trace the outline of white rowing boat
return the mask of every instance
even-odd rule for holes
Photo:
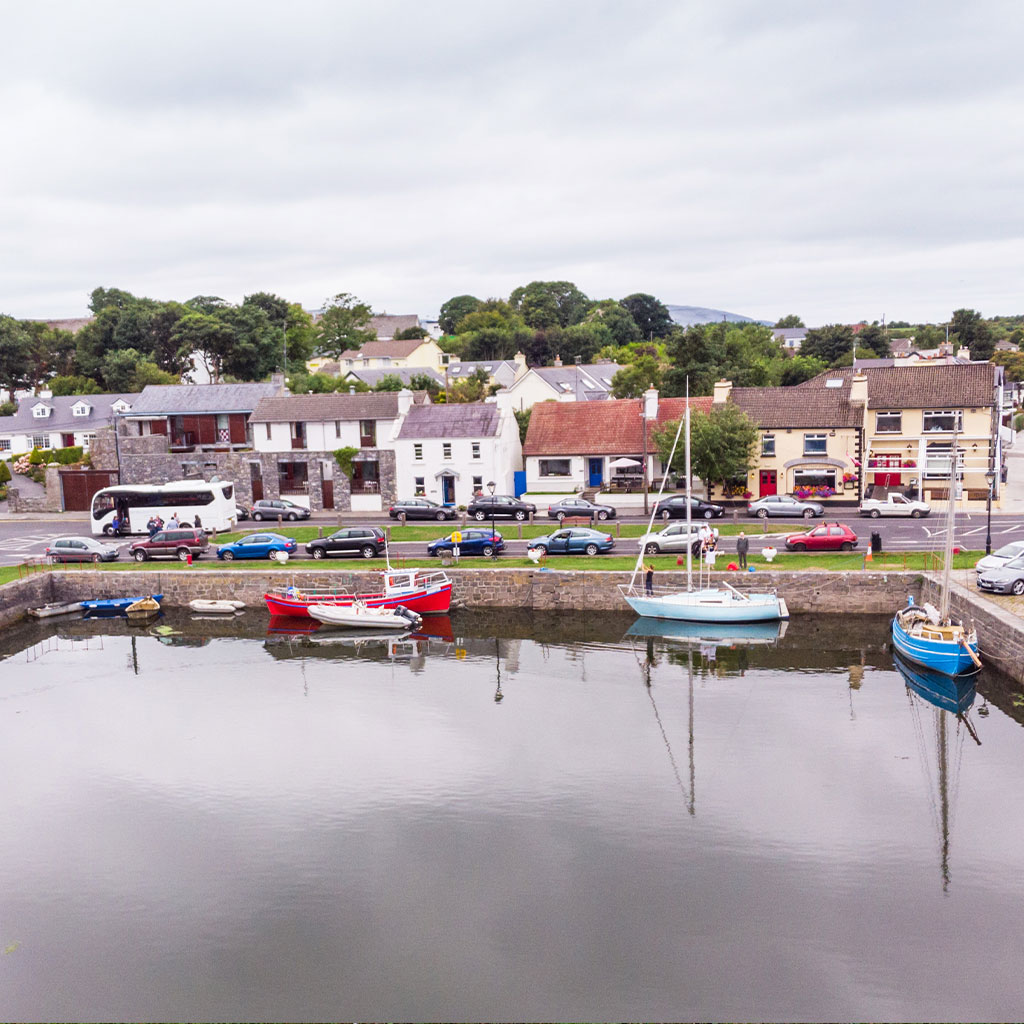
[[[246,608],[244,602],[236,600],[220,599],[195,599],[189,602],[189,608],[193,611],[206,614],[233,614]]]
[[[388,608],[380,608],[370,607],[361,602],[357,601],[347,605],[310,605],[307,612],[310,616],[326,624],[350,627],[377,629],[391,629],[398,628],[407,630],[420,626],[422,619],[418,614],[401,605]]]

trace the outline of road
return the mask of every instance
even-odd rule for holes
[[[0,565],[14,565],[27,559],[41,557],[48,542],[59,535],[87,535],[89,528],[88,518],[67,515],[58,520],[34,519],[0,521]],[[941,546],[945,521],[935,517],[920,520],[868,519],[840,515],[839,520],[851,525],[860,539],[858,550],[866,550],[872,532],[877,530],[881,536],[883,549],[889,551],[933,550]],[[987,525],[985,514],[975,514],[957,516],[955,532],[957,543],[967,549],[984,550]],[[1012,540],[1024,540],[1024,515],[993,515],[991,529],[993,551]],[[756,553],[769,543],[781,549],[780,534],[763,534],[763,520],[739,519],[736,524],[744,527],[751,541],[751,552]],[[528,544],[515,538],[516,525],[497,522],[496,527],[506,538],[506,552],[523,556]],[[425,541],[394,543],[393,550],[409,557],[425,555]],[[788,520],[771,520],[773,526],[781,524],[797,533],[822,521]],[[628,537],[617,541],[616,554],[636,552],[635,542]],[[336,515],[310,521],[313,526],[322,525],[326,534],[336,527]],[[436,531],[424,536],[443,536],[453,529],[453,523],[436,524]],[[367,517],[365,522],[384,526],[394,522],[384,517]],[[725,537],[722,546],[727,553],[735,550],[735,538]],[[246,523],[243,528],[273,529],[273,525]],[[639,517],[625,517],[623,523],[646,522]],[[732,517],[717,521],[732,524]],[[557,526],[556,522],[549,522],[552,532]],[[537,521],[548,526],[547,518]],[[470,522],[470,526],[489,525]]]

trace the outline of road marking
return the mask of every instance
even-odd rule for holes
[[[960,531],[960,536],[968,536],[978,534],[984,532],[985,527],[979,527],[969,530],[964,530]]]

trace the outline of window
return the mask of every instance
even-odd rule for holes
[[[265,424],[266,430],[266,439],[269,440],[271,439],[271,425],[269,422]]]
[[[413,453],[415,461],[423,461],[423,447],[422,443],[414,443],[413,448]]]
[[[10,451],[12,444],[11,439],[0,438],[0,451]]]
[[[771,457],[775,456],[775,436],[772,434],[764,434],[762,437],[762,457]]]
[[[448,442],[442,443],[442,455],[443,459],[448,460],[452,459],[452,444]]]
[[[334,421],[336,438],[340,439],[341,435],[341,421]]]
[[[83,417],[88,416],[91,407],[84,403],[76,403],[71,410],[74,417]]]
[[[803,452],[805,457],[807,456],[822,455],[826,454],[826,434],[804,434],[804,447]]]
[[[948,480],[950,476],[950,462],[953,445],[949,442],[928,442],[926,448],[926,456],[924,476],[930,478],[943,478]],[[957,451],[957,465],[958,475],[962,474],[963,464],[963,451]]]
[[[38,404],[32,408],[33,417],[38,418],[46,418],[49,414],[50,410],[49,407],[43,404]]]
[[[959,431],[963,430],[962,410],[946,411],[925,410],[923,414],[923,432],[948,432]]]
[[[38,435],[33,435],[32,440],[33,448],[48,449],[51,447],[49,434],[40,434]]]
[[[475,460],[479,460],[481,457],[481,446],[480,442],[473,442],[471,446],[472,452],[472,458]]]
[[[892,412],[880,412],[876,413],[876,433],[901,433],[902,428],[901,423],[902,413],[897,411]]]
[[[474,494],[482,490],[483,485],[482,476],[474,476],[472,479],[472,489]]]
[[[837,471],[833,469],[795,469],[794,474],[794,490],[809,489],[813,487],[826,487],[836,490],[836,479]]]
[[[376,447],[376,420],[359,420],[360,442],[361,447]]]
[[[542,477],[567,477],[571,475],[571,461],[568,459],[541,459],[539,462],[539,472]]]
[[[82,446],[84,451],[88,451],[96,440],[96,433],[87,433],[83,435]],[[0,442],[0,447],[2,447],[2,442]]]
[[[425,487],[425,477],[414,477],[414,495],[417,497],[424,497],[426,492]]]

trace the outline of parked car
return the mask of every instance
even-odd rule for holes
[[[824,516],[824,506],[816,502],[801,500],[787,494],[775,494],[758,499],[748,504],[747,515],[763,518],[771,516],[792,516],[808,518]]]
[[[861,504],[859,510],[861,515],[876,518],[883,516],[889,516],[919,518],[930,514],[932,508],[925,502],[909,498],[898,492],[891,492],[883,498],[875,499],[865,499]]]
[[[975,568],[978,573],[1003,566],[1012,559],[1024,554],[1024,541],[1017,541],[1005,545],[990,554],[983,557],[976,564]]]
[[[545,553],[558,554],[568,554],[579,553],[591,556],[610,551],[614,548],[614,538],[610,535],[593,529],[573,527],[559,530],[554,533],[536,538],[530,542],[530,549],[542,549]]]
[[[236,558],[270,558],[276,552],[283,551],[292,556],[299,547],[294,539],[274,533],[252,533],[232,543],[221,545],[216,553],[219,559],[231,561]]]
[[[430,556],[438,556],[444,551],[452,552],[457,545],[461,554],[490,556],[503,550],[504,544],[502,535],[495,531],[479,529],[468,529],[461,532],[461,539],[456,542],[454,533],[442,538],[436,539],[428,544],[427,551]]]
[[[320,559],[334,555],[358,555],[367,559],[380,556],[384,553],[386,544],[384,530],[375,527],[342,528],[326,537],[313,540],[305,545],[305,551],[315,559]]]
[[[692,525],[688,533],[686,523],[675,523],[665,527],[659,532],[649,533],[639,538],[639,546],[648,554],[671,553],[685,552],[688,546],[694,555],[699,555],[701,547],[701,542],[699,534],[700,527]]]
[[[257,521],[281,518],[291,521],[310,518],[311,513],[309,509],[287,499],[261,499],[253,504],[251,512],[253,519]]]
[[[250,511],[241,505],[236,505],[236,519],[238,522],[247,521],[250,517]]]
[[[849,526],[837,523],[824,523],[806,532],[790,534],[785,537],[786,550],[793,551],[851,550],[858,544],[858,536]]]
[[[389,516],[394,519],[427,519],[439,521],[456,518],[457,514],[456,510],[424,498],[414,498],[395,502],[389,509]]]
[[[45,551],[46,558],[54,562],[79,562],[90,561],[95,563],[119,559],[119,546],[106,544],[91,537],[60,537],[51,541]]]
[[[979,573],[977,579],[977,585],[982,590],[994,593],[1009,593],[1019,596],[1024,594],[1024,555],[1020,555],[1007,561],[1002,565],[985,570]]]
[[[206,534],[202,529],[180,527],[176,529],[165,529],[157,532],[149,538],[132,542],[129,548],[129,556],[140,562],[155,558],[176,558],[185,562],[190,556],[194,559],[198,559],[208,550],[209,542]]]
[[[672,518],[686,518],[687,512],[687,501],[689,500],[691,508],[690,515],[692,519],[698,518],[709,519],[721,517],[724,513],[724,507],[707,501],[703,499],[694,497],[687,499],[686,495],[675,495],[658,502],[655,508],[655,515],[665,520]]]
[[[518,521],[523,521],[530,515],[536,513],[536,506],[532,504],[507,495],[480,495],[473,499],[467,507],[467,514],[478,521],[482,521],[493,518],[513,518]]]
[[[616,517],[617,511],[615,507],[604,504],[595,503],[578,496],[571,496],[554,503],[548,507],[547,514],[548,518],[556,519],[561,523],[565,517],[576,517],[595,518],[601,521]]]

